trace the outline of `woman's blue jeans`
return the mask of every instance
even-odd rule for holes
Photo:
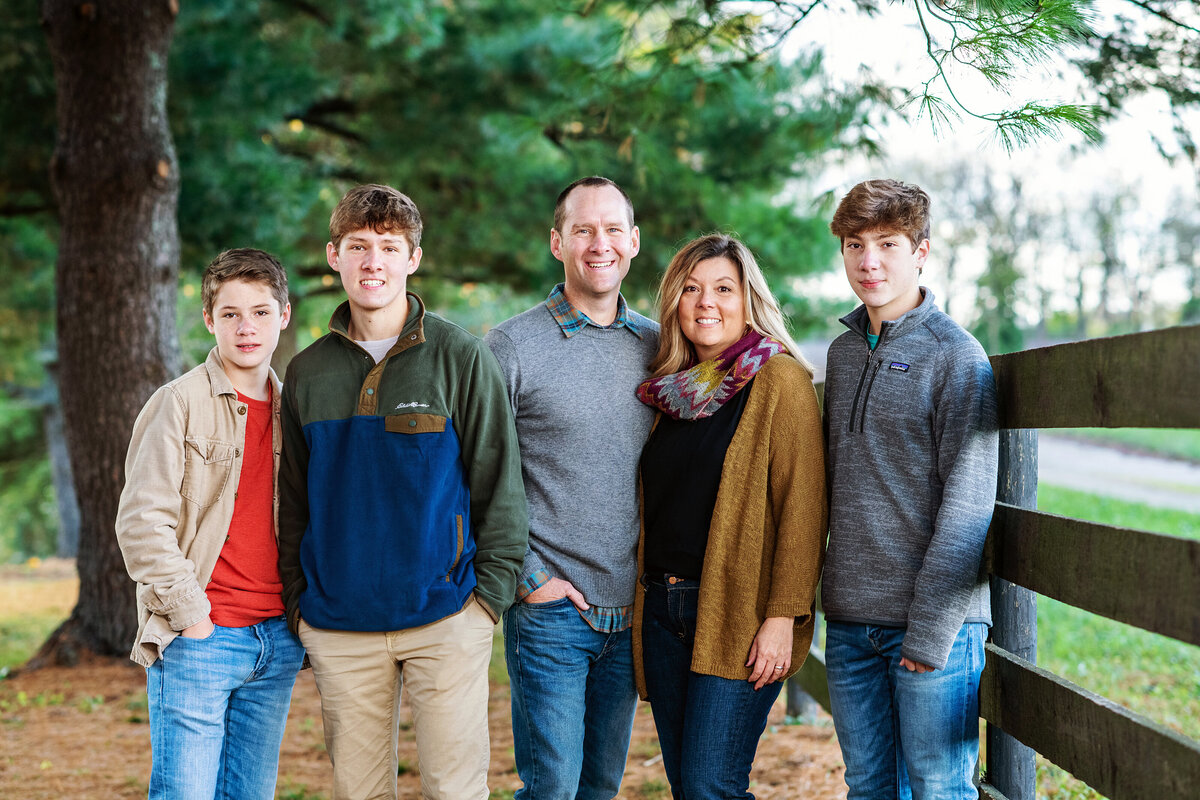
[[[678,579],[674,585],[652,579],[644,581],[646,590],[642,624],[643,664],[648,694],[658,734],[665,769],[675,800],[705,800],[753,798],[748,789],[753,759],[770,710],[780,692],[782,682],[771,683],[756,692],[752,683],[691,672],[699,589],[699,581]]]
[[[280,748],[296,675],[303,662],[304,650],[281,616],[247,627],[218,627],[205,639],[176,638],[162,651],[162,657],[147,669],[147,690],[151,731],[152,763],[149,798],[180,800],[269,800],[274,797]]]
[[[958,631],[946,668],[926,673],[911,672],[900,664],[905,629],[828,621],[825,654],[832,715],[844,759],[849,800],[975,800],[978,796],[975,780],[979,751],[978,685],[984,662],[985,624],[968,622]]]

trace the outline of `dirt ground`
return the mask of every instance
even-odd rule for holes
[[[105,660],[69,668],[53,668],[19,673],[0,682],[0,797],[4,800],[145,798],[150,765],[150,748],[143,669],[125,660]],[[804,798],[808,800],[845,799],[840,753],[828,717],[811,726],[783,724],[784,709],[781,697],[758,748],[751,791],[761,800]],[[331,768],[324,749],[319,699],[310,669],[298,677],[282,751],[277,797],[292,800],[313,800],[330,797]],[[640,800],[669,797],[648,705],[641,704],[636,715],[634,734],[620,798]],[[508,690],[506,685],[493,685],[489,705],[492,739],[491,796],[503,799],[521,785],[513,766]],[[412,730],[405,705],[400,747],[400,798],[419,798],[419,774]]]

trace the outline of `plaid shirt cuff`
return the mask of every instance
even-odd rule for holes
[[[517,585],[516,596],[518,600],[522,600],[536,590],[550,581],[550,575],[544,570],[539,569]]]

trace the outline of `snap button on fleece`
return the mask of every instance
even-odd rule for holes
[[[409,420],[409,423],[408,423],[410,427],[416,427],[418,421],[414,420]]]
[[[415,340],[417,339],[417,335],[416,334],[412,334],[411,336],[410,334],[410,340],[416,341]]]
[[[369,395],[373,395],[374,393],[374,389],[372,388],[368,388],[365,392]]]
[[[239,405],[236,412],[240,415],[245,415],[247,412],[247,407],[243,405]]]

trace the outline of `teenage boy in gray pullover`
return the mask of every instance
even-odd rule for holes
[[[978,684],[983,665],[983,642],[991,619],[986,577],[979,564],[995,500],[998,440],[994,378],[986,355],[976,340],[936,307],[932,293],[917,283],[929,251],[929,197],[918,187],[892,180],[872,180],[858,184],[843,198],[830,224],[840,240],[847,279],[862,305],[841,320],[848,328],[828,349],[825,414],[831,495],[829,548],[823,575],[822,601],[827,620],[826,661],[834,722],[844,757],[848,799],[959,800],[978,797],[974,783],[978,753]]]

